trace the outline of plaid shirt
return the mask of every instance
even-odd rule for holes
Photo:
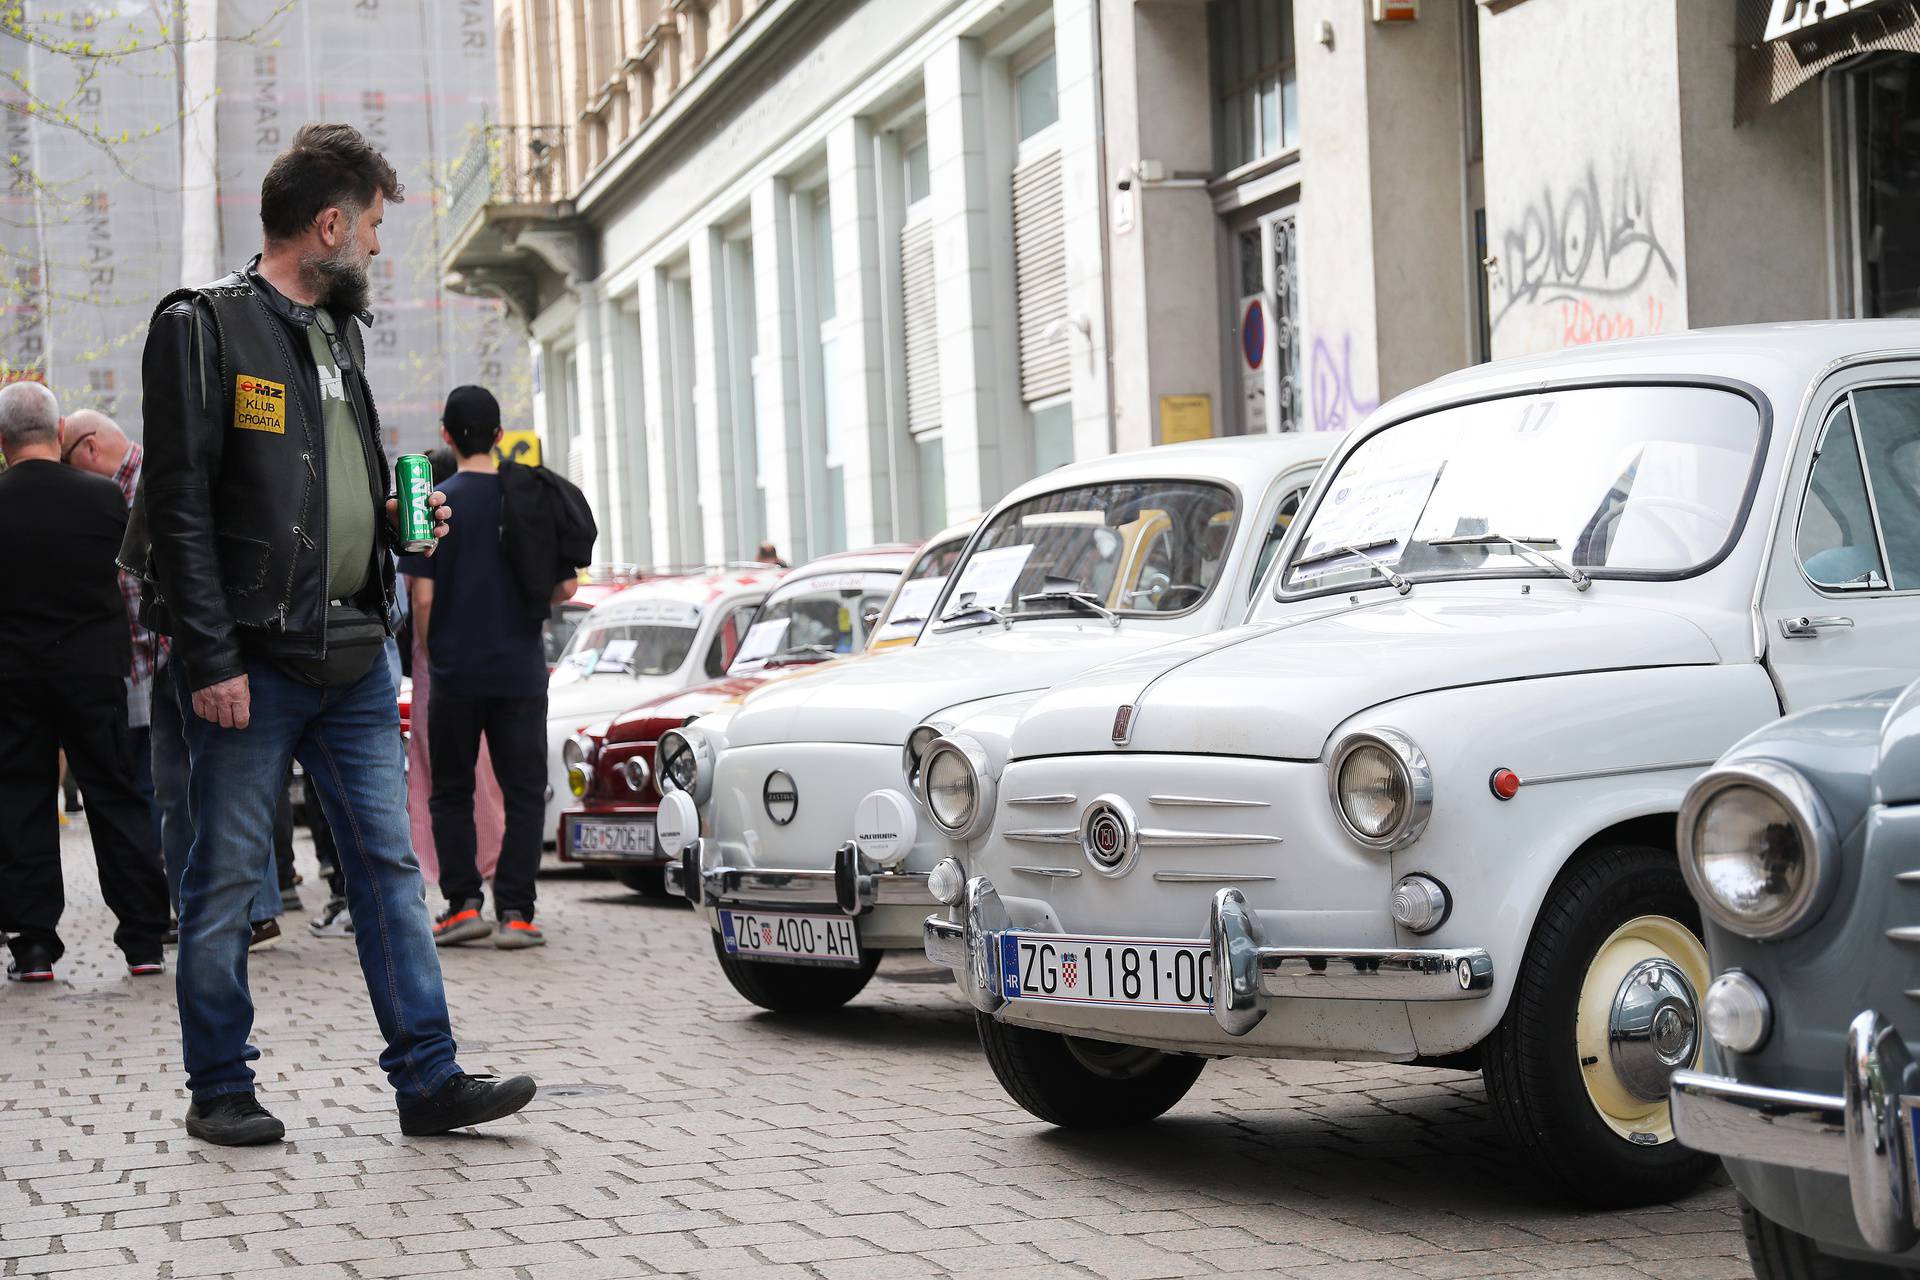
[[[132,663],[129,677],[137,686],[146,684],[169,651],[167,638],[151,632],[139,623],[138,614],[142,597],[140,579],[121,569],[118,574],[120,590],[127,610],[132,644]],[[113,477],[131,510],[141,472],[144,454],[140,444],[132,443]]]

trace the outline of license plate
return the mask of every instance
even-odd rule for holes
[[[1117,1005],[1210,1012],[1213,987],[1213,962],[1210,946],[1187,941],[1152,939],[1121,939],[1034,935],[1011,932],[1001,934],[1003,994],[1005,998],[1079,1004]]]
[[[577,819],[569,821],[569,851],[577,857],[588,859],[596,857],[651,857],[656,854],[655,823],[651,820],[600,821]]]
[[[862,962],[856,929],[851,919],[841,916],[821,916],[723,909],[719,912],[722,938],[727,953],[748,959],[808,964],[857,966]]]

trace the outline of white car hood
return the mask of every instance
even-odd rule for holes
[[[1035,701],[1013,736],[1013,758],[1112,751],[1119,708],[1131,706],[1128,752],[1196,753],[1303,760],[1317,759],[1337,726],[1367,708],[1430,690],[1589,671],[1715,663],[1722,659],[1705,631],[1681,614],[1635,602],[1611,603],[1584,597],[1420,593],[1243,626],[1136,656],[1060,685]]]
[[[548,690],[548,717],[551,726],[570,734],[652,698],[681,688],[685,682],[677,675],[639,678],[613,674],[589,676]]]
[[[814,675],[771,684],[753,692],[733,710],[724,730],[728,747],[794,742],[827,742],[901,745],[914,727],[937,710],[982,698],[1048,687],[1100,663],[1166,644],[1172,638],[1166,630],[1126,624],[1116,630],[1100,622],[1088,626],[1035,622],[976,636],[963,642],[927,645],[840,665]]]

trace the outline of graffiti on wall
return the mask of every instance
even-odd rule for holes
[[[1313,343],[1310,370],[1310,405],[1314,430],[1341,430],[1355,425],[1379,404],[1377,395],[1366,395],[1360,389],[1354,371],[1352,334],[1340,334],[1337,347],[1324,336],[1318,336]]]
[[[1654,183],[1643,168],[1629,164],[1607,174],[1590,164],[1580,178],[1562,187],[1544,186],[1501,234],[1489,269],[1495,339],[1507,351],[1564,347],[1661,331],[1680,276],[1654,215]]]

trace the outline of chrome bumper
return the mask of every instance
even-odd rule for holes
[[[1897,1092],[1913,1060],[1898,1033],[1875,1012],[1860,1013],[1849,1027],[1840,1096],[1750,1086],[1734,1079],[1692,1071],[1675,1071],[1671,1080],[1672,1119],[1676,1136],[1689,1147],[1722,1157],[1808,1170],[1848,1178],[1857,1226],[1868,1245],[1885,1253],[1903,1252],[1919,1242],[1912,1155],[1913,1113],[1920,1100]]]
[[[705,866],[702,857],[704,842],[695,842],[679,859],[668,862],[665,875],[668,893],[687,898],[696,906],[757,906],[771,908],[833,908],[855,918],[879,906],[919,906],[938,905],[928,889],[926,874],[868,869],[852,842],[840,847],[832,870]],[[690,874],[689,868],[699,868],[698,874]]]
[[[1211,1014],[1222,1030],[1237,1037],[1251,1032],[1265,1016],[1270,1000],[1281,998],[1428,1001],[1483,998],[1493,987],[1493,967],[1488,953],[1478,948],[1398,949],[1288,947],[1266,943],[1257,918],[1238,889],[1223,888],[1213,898],[1208,928],[1215,977]],[[1005,1002],[997,936],[1014,927],[994,886],[983,876],[968,881],[959,922],[931,916],[922,929],[927,958],[954,970],[969,1001],[982,1012],[995,1013]]]

